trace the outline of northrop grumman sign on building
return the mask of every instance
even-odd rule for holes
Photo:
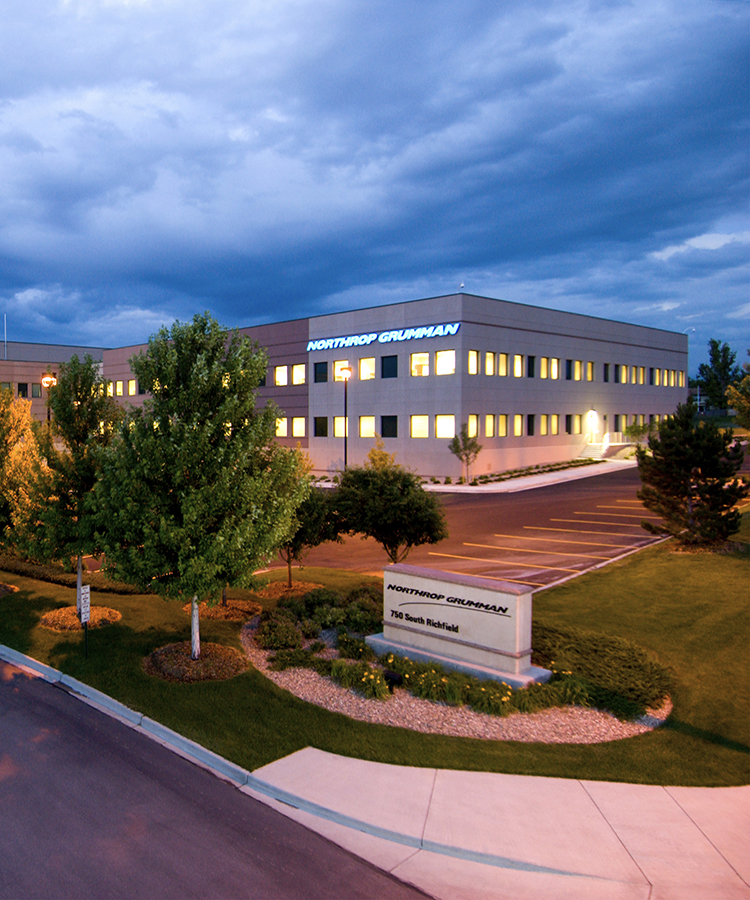
[[[403,329],[374,332],[329,338],[313,339],[308,341],[307,352],[345,348],[355,346],[367,346],[375,342],[385,343],[451,336],[456,334],[460,327],[460,322],[414,327]]]
[[[437,653],[481,665],[507,669],[514,672],[522,672],[530,667],[531,645],[531,591],[516,585],[492,582],[477,577],[456,575],[404,565],[395,565],[384,570],[384,638],[410,644],[423,649],[434,648]]]

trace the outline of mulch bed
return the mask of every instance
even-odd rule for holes
[[[39,622],[42,627],[58,632],[75,631],[83,630],[75,605],[54,610],[44,614]],[[119,611],[106,607],[90,606],[90,619],[88,623],[89,628],[96,628],[111,624],[118,621],[123,617]]]
[[[187,641],[165,646],[152,652],[143,662],[144,671],[149,675],[173,682],[194,682],[212,680],[226,680],[234,677],[249,669],[249,662],[245,655],[236,649],[215,643],[202,643],[199,660],[191,660],[191,643]]]
[[[20,589],[16,586],[3,583],[0,583],[0,597],[1,597],[9,593],[17,592]]]
[[[214,619],[244,622],[261,613],[262,609],[261,605],[253,601],[227,598],[227,606],[222,606],[220,602],[213,606],[209,606],[204,602],[199,604],[199,619]],[[190,615],[192,604],[187,603],[182,607],[184,612]]]

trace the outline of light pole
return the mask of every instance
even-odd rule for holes
[[[348,452],[348,381],[352,374],[352,368],[347,366],[340,369],[340,374],[344,381],[344,421],[343,425],[344,437],[344,470],[347,470]]]
[[[42,386],[46,388],[48,393],[47,408],[47,423],[49,429],[50,423],[50,389],[57,384],[57,380],[55,376],[47,373],[42,376],[41,381]]]

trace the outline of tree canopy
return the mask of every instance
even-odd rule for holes
[[[267,354],[237,332],[227,333],[207,313],[186,324],[178,322],[151,338],[146,352],[131,359],[130,366],[149,396],[142,409],[131,409],[115,445],[106,453],[103,473],[96,490],[99,506],[99,528],[109,571],[116,577],[153,590],[166,598],[192,599],[193,659],[199,656],[198,602],[216,603],[223,587],[250,585],[255,570],[273,557],[295,528],[295,512],[309,489],[301,453],[275,443],[275,423],[279,413],[273,403],[257,408],[257,389],[266,372]]]
[[[295,515],[296,530],[280,548],[280,555],[287,565],[288,579],[288,587],[292,588],[292,562],[300,563],[307,551],[329,541],[340,541],[338,517],[335,510],[334,493],[329,490],[312,487],[306,499],[299,506]]]
[[[750,428],[750,363],[746,362],[743,365],[744,376],[740,377],[736,382],[728,387],[726,393],[726,401],[729,407],[736,411],[736,423],[745,428]],[[747,354],[750,356],[750,349]]]
[[[4,541],[9,536],[6,531],[29,517],[29,510],[32,500],[32,488],[36,479],[44,474],[44,468],[36,433],[36,424],[31,413],[31,401],[20,398],[15,398],[10,390],[1,390],[0,395],[0,538]]]
[[[418,476],[395,464],[374,466],[351,467],[342,473],[335,501],[337,510],[342,522],[341,530],[353,534],[357,533],[374,538],[384,549],[393,564],[403,561],[413,547],[425,544],[435,544],[448,536],[445,518],[436,495],[425,491]]]
[[[748,487],[736,478],[744,457],[741,445],[734,441],[731,430],[722,433],[714,422],[697,423],[695,406],[692,401],[678,406],[675,415],[662,422],[658,435],[650,435],[647,449],[638,446],[636,453],[642,485],[638,495],[648,509],[662,517],[663,526],[645,522],[642,526],[653,533],[671,534],[684,544],[714,543],[725,540],[739,529],[740,513],[733,508],[737,502],[748,494]]]
[[[709,364],[701,363],[699,367],[696,382],[703,392],[707,401],[712,408],[722,410],[727,410],[726,392],[729,386],[740,379],[742,373],[736,362],[736,354],[726,343],[722,343],[716,339],[710,339],[708,343],[709,351]]]

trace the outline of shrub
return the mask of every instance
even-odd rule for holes
[[[261,616],[261,621],[255,635],[256,642],[261,648],[269,650],[298,649],[302,647],[302,638],[291,614],[283,608],[277,608],[270,611],[265,611]]]
[[[280,650],[269,660],[270,668],[275,671],[281,671],[288,668],[311,668],[323,676],[331,676],[332,662],[315,656],[311,648],[310,650],[298,649]]]
[[[319,625],[321,629],[328,629],[342,627],[343,625],[346,613],[344,609],[340,607],[328,606],[319,606],[315,611],[313,615],[313,621]]]
[[[334,591],[327,588],[316,588],[304,595],[302,599],[307,617],[312,617],[318,608],[328,606],[334,607],[342,605],[342,595]]]
[[[512,694],[512,690],[505,682],[487,681],[472,679],[465,693],[465,700],[475,711],[496,715],[506,715],[512,711],[510,702]]]
[[[364,640],[352,637],[344,633],[339,635],[337,643],[338,650],[341,657],[346,659],[365,660],[373,660],[375,656],[374,652]]]
[[[304,618],[298,623],[303,636],[307,639],[317,638],[321,631],[321,627],[314,619]]]

